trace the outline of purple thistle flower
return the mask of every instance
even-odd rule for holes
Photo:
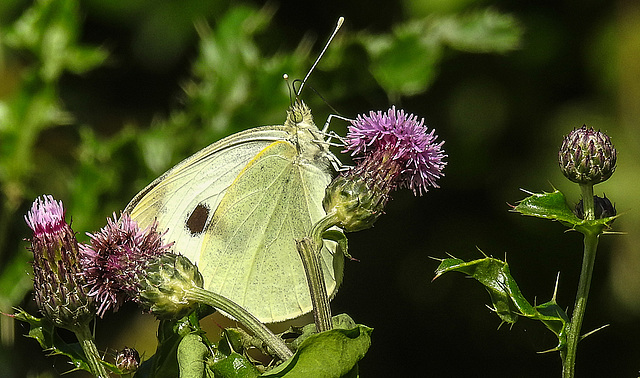
[[[84,244],[80,246],[83,274],[89,287],[89,295],[93,296],[99,304],[97,313],[102,317],[109,308],[116,310],[127,300],[138,300],[141,284],[147,274],[148,265],[152,259],[169,253],[172,244],[163,244],[162,238],[163,234],[157,233],[157,222],[143,230],[125,213],[118,222],[114,213],[113,219],[107,219],[107,225],[95,234],[88,233],[90,244]]]
[[[417,194],[427,193],[429,187],[439,188],[436,180],[444,176],[442,172],[447,163],[442,160],[447,157],[442,148],[443,142],[436,142],[435,130],[428,131],[423,119],[418,120],[418,117],[412,114],[407,115],[403,110],[397,110],[394,105],[385,114],[381,111],[375,112],[371,111],[368,115],[359,115],[349,127],[345,142],[345,151],[352,151],[352,155],[363,154],[365,157],[375,155],[376,151],[381,151],[376,157],[380,159],[390,159],[400,164],[400,171],[394,174],[393,181],[401,187],[407,187]]]
[[[188,292],[195,287],[202,287],[203,280],[196,266],[184,256],[170,252],[173,243],[165,244],[162,239],[166,231],[162,233],[157,232],[157,221],[142,230],[126,213],[118,221],[114,215],[114,219],[107,219],[107,225],[97,233],[89,235],[91,239],[90,244],[81,245],[81,262],[84,268],[83,274],[90,288],[89,295],[94,297],[99,304],[97,313],[102,317],[109,308],[116,310],[125,302],[131,300],[137,303],[160,318],[181,318],[193,310],[196,303]]]
[[[322,205],[331,221],[349,233],[371,227],[382,213],[392,191],[399,187],[409,187],[416,195],[426,193],[429,187],[438,187],[436,180],[444,175],[442,171],[447,164],[442,160],[447,156],[442,148],[443,142],[436,142],[437,137],[434,130],[428,131],[424,124],[424,119],[419,120],[412,114],[408,115],[402,110],[396,111],[394,106],[385,113],[371,111],[369,116],[361,115],[350,125],[345,142],[345,151],[352,151],[352,155],[361,155],[356,166],[338,176],[327,188]]]
[[[28,226],[31,228],[35,235],[49,237],[64,230],[69,226],[65,221],[65,212],[62,201],[57,201],[50,195],[44,195],[39,197],[33,202],[31,210],[25,215],[25,220]]]
[[[33,253],[34,259],[33,263],[34,277],[35,300],[43,315],[57,326],[75,331],[87,324],[94,317],[93,302],[84,289],[85,282],[79,274],[80,270],[78,263],[78,243],[71,227],[65,220],[65,211],[61,201],[56,201],[49,194],[36,199],[30,210],[25,216],[25,221],[34,232],[30,249]]]

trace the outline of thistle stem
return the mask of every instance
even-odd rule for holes
[[[593,188],[593,184],[580,184],[581,191],[583,204],[584,220],[595,220],[595,210]]]
[[[323,273],[319,257],[323,242],[323,233],[330,228],[338,224],[339,220],[336,213],[331,212],[317,222],[313,227],[310,233],[310,236],[297,241],[297,248],[300,255],[307,278],[313,309],[314,321],[317,331],[321,332],[329,330],[333,328],[331,318],[331,311]]]
[[[563,378],[573,378],[575,375],[575,365],[577,350],[577,345],[581,338],[580,332],[585,312],[592,277],[599,237],[599,233],[590,233],[585,233],[584,240],[584,248],[583,261],[573,314],[568,328],[566,349],[561,352],[561,356],[563,364]],[[583,207],[585,216],[585,220],[594,220],[593,185],[581,185],[583,200]]]
[[[287,347],[282,339],[277,336],[254,316],[242,307],[234,302],[220,295],[199,287],[195,286],[187,290],[187,295],[188,299],[203,303],[220,310],[230,315],[241,323],[255,335],[261,339],[283,362],[293,356],[292,351]]]
[[[297,248],[302,260],[307,278],[313,309],[314,322],[316,326],[316,331],[321,332],[332,329],[331,316],[331,312],[323,272],[322,272],[315,243],[309,238],[305,238],[297,242]]]
[[[86,358],[86,360],[93,375],[99,378],[108,378],[109,375],[105,367],[102,363],[102,359],[100,357],[91,332],[87,323],[76,327],[73,330],[82,348]]]

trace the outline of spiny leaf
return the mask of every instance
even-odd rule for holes
[[[558,344],[555,349],[559,350],[566,345],[566,332],[569,321],[567,316],[561,308],[556,304],[555,299],[543,304],[534,307],[525,299],[511,273],[507,263],[497,259],[488,257],[467,262],[461,259],[453,258],[444,259],[436,270],[434,279],[445,273],[454,271],[467,274],[484,285],[490,295],[494,310],[503,322],[514,324],[520,315],[531,319],[540,321],[558,337]]]
[[[29,314],[21,309],[16,309],[16,313],[11,316],[17,320],[25,322],[31,326],[27,336],[34,339],[39,343],[41,347],[51,355],[62,355],[68,357],[75,370],[83,370],[91,372],[83,351],[79,343],[74,343],[70,344],[65,342],[59,337],[53,324],[45,318],[39,318]],[[121,372],[114,365],[103,361],[104,365],[113,372],[118,374]]]
[[[583,220],[577,217],[569,206],[563,193],[557,190],[550,193],[534,193],[519,202],[512,210],[523,215],[555,220],[584,234],[600,234],[615,217],[609,217],[593,220]]]

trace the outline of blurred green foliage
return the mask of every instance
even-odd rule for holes
[[[122,208],[135,193],[173,164],[221,137],[252,126],[282,123],[290,96],[281,74],[302,79],[338,16],[345,15],[346,25],[309,82],[327,101],[308,90],[303,96],[321,125],[333,106],[346,116],[386,108],[391,102],[425,118],[444,140],[450,159],[441,188],[420,199],[398,192],[373,233],[353,234],[350,250],[364,263],[350,266],[334,307],[377,329],[370,352],[360,365],[363,376],[401,375],[407,371],[388,360],[442,361],[428,368],[435,376],[462,375],[475,363],[487,367],[478,376],[509,376],[526,370],[534,378],[546,367],[557,372],[559,360],[531,355],[548,345],[549,340],[537,341],[537,330],[515,328],[508,334],[492,331],[492,315],[455,307],[457,303],[484,303],[483,293],[444,280],[428,285],[434,266],[427,256],[449,251],[468,259],[477,245],[486,250],[509,251],[510,266],[524,292],[546,296],[560,268],[564,287],[575,287],[580,253],[576,241],[552,226],[534,224],[507,212],[506,202],[520,199],[518,188],[545,190],[549,181],[577,202],[577,193],[556,168],[555,156],[563,134],[582,123],[608,131],[620,153],[619,169],[609,182],[596,187],[614,201],[621,212],[637,207],[640,161],[638,125],[640,93],[640,8],[631,2],[596,0],[578,4],[569,0],[542,4],[483,0],[385,2],[374,5],[364,1],[316,3],[285,1],[275,3],[207,1],[8,0],[0,3],[0,310],[7,312],[17,303],[35,313],[27,292],[31,286],[24,238],[30,236],[22,218],[34,197],[47,193],[63,200],[79,237],[102,226],[106,217]],[[578,359],[578,371],[605,376],[596,361],[607,361],[626,376],[636,373],[640,362],[614,355],[609,345],[620,345],[631,356],[640,355],[640,346],[629,340],[640,334],[639,238],[632,231],[640,228],[640,217],[631,213],[616,221],[616,227],[631,234],[615,244],[617,253],[606,253],[613,243],[603,241],[602,264],[593,281],[596,287],[584,327],[613,321],[611,329],[589,339]],[[70,369],[62,361],[53,365],[41,355],[33,341],[12,337],[27,331],[0,318],[0,366],[6,377],[19,377],[41,371],[59,374]],[[105,320],[98,333],[138,323]],[[412,324],[410,335],[397,329]],[[559,298],[558,303],[572,303],[572,298]]]
[[[213,28],[201,16],[193,20],[199,39],[198,53],[191,69],[191,76],[183,81],[182,106],[169,110],[166,117],[155,117],[149,129],[135,124],[116,126],[109,136],[98,135],[93,125],[80,124],[61,100],[60,86],[65,73],[78,75],[97,68],[107,61],[107,51],[104,47],[84,46],[79,41],[81,22],[79,3],[74,0],[40,0],[30,7],[11,25],[2,31],[7,67],[17,63],[18,54],[27,54],[20,67],[20,78],[16,88],[2,103],[2,155],[0,168],[2,188],[6,206],[4,216],[12,218],[17,209],[41,193],[53,192],[65,201],[77,230],[90,230],[100,225],[105,213],[117,210],[125,197],[195,150],[232,132],[260,124],[281,122],[290,96],[282,78],[283,72],[303,73],[309,65],[313,45],[304,39],[293,52],[264,53],[255,39],[268,28],[274,10],[270,7],[230,6],[217,16]],[[426,91],[441,61],[442,52],[435,53],[439,59],[420,59],[432,48],[442,51],[446,45],[462,50],[503,52],[517,46],[520,33],[513,19],[495,12],[483,11],[461,17],[431,18],[401,23],[391,35],[374,35],[363,33],[343,36],[341,42],[331,47],[332,59],[343,60],[348,46],[357,44],[369,52],[373,75],[385,92],[396,98]],[[46,130],[66,125],[74,129],[76,143],[66,151],[42,151],[37,142]],[[324,99],[330,103],[338,103],[348,89],[335,92],[329,91]],[[408,61],[406,57],[417,57],[419,62]],[[339,65],[333,64],[331,70],[341,70]],[[416,71],[407,71],[412,67],[423,67]]]

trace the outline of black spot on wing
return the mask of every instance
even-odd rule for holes
[[[209,218],[210,209],[204,204],[200,202],[194,209],[191,213],[186,221],[185,226],[192,236],[200,235],[204,230],[207,224],[208,216]]]

